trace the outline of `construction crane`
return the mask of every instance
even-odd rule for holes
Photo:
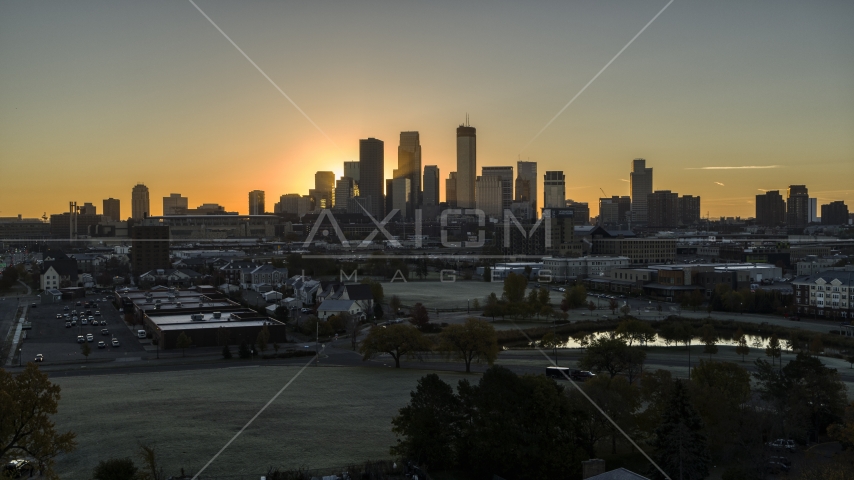
[[[608,196],[604,190],[600,187],[600,191],[603,193],[604,197],[608,197]]]

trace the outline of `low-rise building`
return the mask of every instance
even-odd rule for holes
[[[590,256],[573,258],[553,257],[547,257],[543,259],[543,266],[541,271],[541,275],[551,274],[553,281],[562,282],[590,277],[603,277],[608,275],[614,269],[629,267],[630,263],[629,257],[619,256],[614,257],[610,256],[592,255]]]
[[[346,313],[350,315],[361,319],[365,319],[365,314],[358,302],[355,300],[324,300],[317,309],[317,314],[318,318],[325,320],[334,315],[341,315],[342,313]]]
[[[852,295],[854,295],[854,271],[844,271],[832,270],[794,279],[792,284],[794,299],[798,314],[818,317],[850,319],[854,313],[854,304],[852,304]]]

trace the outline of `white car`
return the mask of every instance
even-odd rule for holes
[[[793,440],[781,439],[776,440],[768,443],[768,446],[779,449],[785,449],[791,452],[795,450],[796,448],[795,442]]]
[[[94,340],[94,336],[91,334],[87,334],[86,337],[87,342],[93,342]]]

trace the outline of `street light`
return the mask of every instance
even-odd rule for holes
[[[22,358],[22,348],[19,348],[19,367],[21,366]]]

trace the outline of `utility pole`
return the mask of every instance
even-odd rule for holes
[[[319,318],[316,324],[316,366],[320,365],[319,364]]]

